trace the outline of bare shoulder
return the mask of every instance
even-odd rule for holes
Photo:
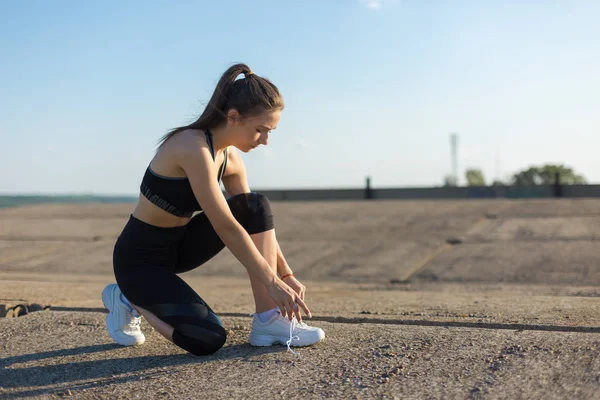
[[[245,169],[244,163],[240,153],[235,147],[231,146],[227,148],[228,160],[225,175],[226,176],[238,174]]]
[[[159,149],[151,162],[151,166],[154,172],[161,175],[172,177],[186,177],[184,170],[183,165],[205,158],[208,151],[208,145],[204,136],[201,131],[189,130],[184,130],[169,138]]]
[[[228,147],[228,159],[232,159],[230,163],[229,160],[223,178],[223,183],[228,196],[233,196],[238,194],[250,192],[246,171],[240,152],[236,149],[232,147]]]
[[[243,160],[240,154],[239,150],[237,150],[234,146],[230,146],[227,148],[228,156],[228,160],[233,163],[239,164],[243,164]]]
[[[182,157],[193,157],[203,152],[203,149],[208,148],[208,144],[205,135],[202,134],[202,131],[187,129],[177,134],[165,143],[166,149],[167,151],[177,158]]]

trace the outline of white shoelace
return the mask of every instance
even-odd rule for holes
[[[128,324],[130,331],[136,331],[140,329],[141,321],[141,317],[133,308],[129,310],[128,311],[128,317],[133,316]]]
[[[128,325],[131,330],[139,330],[141,323],[141,316],[125,296],[121,292],[120,297],[121,301],[125,304],[128,319],[130,318]]]
[[[299,340],[299,338],[296,334],[296,336],[293,335],[293,330],[295,329],[296,323],[296,319],[294,316],[290,324],[290,338],[286,343],[289,352],[290,352],[297,356],[300,356],[300,354],[292,350],[290,346],[292,342],[293,339]]]
[[[134,329],[136,329],[140,327],[141,323],[141,317],[134,317],[134,318],[129,324],[130,327]]]

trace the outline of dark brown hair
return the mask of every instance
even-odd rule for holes
[[[254,74],[246,64],[240,63],[232,66],[225,71],[221,77],[206,108],[198,119],[189,125],[173,128],[159,140],[159,147],[175,134],[186,129],[210,129],[224,122],[230,109],[236,109],[242,117],[256,116],[266,112],[284,109],[283,99],[277,87],[267,79]],[[240,74],[246,75],[243,79],[237,79]]]

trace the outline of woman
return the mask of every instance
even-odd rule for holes
[[[140,328],[140,315],[162,335],[179,347],[195,355],[209,355],[220,349],[226,341],[226,332],[219,318],[200,296],[177,275],[202,265],[226,246],[248,271],[256,307],[249,339],[251,346],[266,346],[287,342],[292,334],[296,338],[290,345],[305,346],[320,342],[324,337],[324,331],[302,323],[300,310],[310,317],[310,311],[304,302],[305,288],[294,276],[286,261],[276,240],[270,204],[265,196],[250,191],[243,162],[236,149],[245,152],[268,143],[269,133],[278,123],[284,104],[277,87],[268,80],[256,75],[244,64],[235,64],[223,74],[205,110],[197,121],[189,125],[173,129],[163,137],[141,183],[139,201],[115,244],[113,258],[116,284],[107,285],[102,294],[104,305],[108,309],[107,328],[112,338],[121,345],[138,345],[146,340]],[[221,180],[229,197],[224,196],[220,186]]]

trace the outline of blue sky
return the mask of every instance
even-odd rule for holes
[[[233,63],[245,62],[258,74],[270,78],[281,90],[287,103],[277,130],[272,133],[269,145],[244,155],[252,189],[363,187],[366,176],[371,176],[373,187],[439,186],[451,169],[449,133],[459,132],[458,165],[462,184],[465,168],[480,167],[488,180],[503,178],[531,164],[566,163],[594,183],[600,183],[600,51],[600,1],[511,1],[411,0],[381,1],[341,0],[292,2],[272,1],[136,1],[118,2],[38,1],[0,2],[0,194],[71,193],[135,195],[158,138],[171,128],[194,120],[201,112],[222,72]]]

